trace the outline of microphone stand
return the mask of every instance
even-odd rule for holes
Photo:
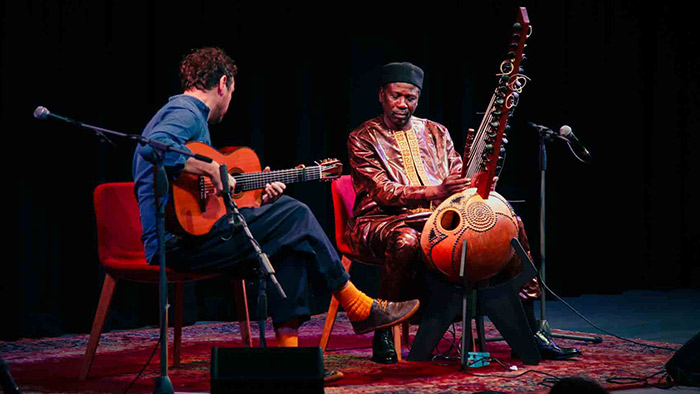
[[[269,260],[267,254],[262,251],[258,243],[253,236],[244,218],[240,213],[236,204],[231,195],[228,179],[229,175],[226,164],[221,164],[220,169],[220,176],[223,186],[223,196],[230,223],[232,227],[232,232],[238,227],[242,227],[254,250],[260,263],[260,272],[261,272],[259,284],[258,309],[257,311],[258,317],[259,335],[260,347],[267,348],[265,332],[266,328],[267,308],[266,279],[270,280],[282,299],[288,298],[276,278],[274,269]]]
[[[160,376],[156,378],[154,394],[171,394],[175,392],[168,374],[168,357],[167,340],[168,318],[168,295],[165,259],[165,244],[164,240],[165,234],[165,198],[160,197],[167,195],[169,186],[163,163],[164,155],[168,152],[174,152],[203,161],[211,163],[213,159],[197,154],[151,139],[135,134],[127,134],[90,125],[65,117],[50,113],[45,107],[38,107],[33,114],[36,118],[43,119],[49,116],[95,132],[98,137],[109,140],[105,135],[112,135],[152,147],[155,153],[154,172],[154,186],[156,205],[156,220],[159,254],[159,309],[160,337],[159,341],[160,351]]]
[[[545,281],[545,266],[546,268],[545,247],[545,182],[547,167],[547,158],[546,143],[555,139],[568,140],[556,133],[544,127],[540,127],[533,125],[538,130],[540,139],[539,150],[540,180],[540,202],[539,211],[540,221],[539,225],[540,229],[540,258],[539,279],[544,285]],[[564,334],[552,334],[551,329],[546,317],[546,292],[543,288],[541,292],[540,303],[540,313],[539,330],[550,336],[559,338],[572,339],[597,343],[602,343],[602,338],[598,336],[591,337],[579,336]]]

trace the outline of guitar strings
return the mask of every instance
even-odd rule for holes
[[[273,181],[278,181],[289,184],[301,181],[306,181],[320,179],[322,178],[323,171],[329,167],[323,166],[313,166],[303,168],[249,173],[237,174],[233,176],[236,180],[237,188],[240,187],[242,191],[258,189],[262,189],[267,184]],[[214,191],[214,186],[208,178],[205,178],[204,185],[204,191],[209,192]]]

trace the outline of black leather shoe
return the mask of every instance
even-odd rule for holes
[[[350,321],[356,334],[364,334],[375,330],[392,326],[401,323],[412,316],[418,309],[420,304],[418,300],[413,300],[401,302],[391,302],[378,299],[374,299],[369,316],[365,319],[357,322]]]
[[[545,331],[539,330],[534,336],[543,360],[564,360],[579,356],[582,354],[580,350],[576,348],[562,348],[555,344],[550,336]]]
[[[373,354],[371,360],[378,363],[385,364],[393,364],[398,362],[398,359],[394,344],[391,327],[382,329],[375,330],[372,345]]]
[[[534,336],[536,344],[543,360],[564,360],[579,356],[582,354],[580,350],[576,348],[562,348],[555,344],[550,336],[540,329]],[[515,359],[519,359],[518,354],[511,350],[511,358]]]

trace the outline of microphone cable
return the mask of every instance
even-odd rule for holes
[[[136,376],[129,384],[125,390],[122,394],[127,394],[127,393],[141,376],[152,360],[158,349],[163,335],[159,335],[158,341],[156,343],[150,356],[145,364],[141,369]]]

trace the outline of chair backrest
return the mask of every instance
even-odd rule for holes
[[[332,182],[331,187],[334,210],[335,232],[336,245],[341,254],[349,254],[351,250],[344,236],[348,219],[353,216],[353,208],[356,196],[350,175],[343,175]]]
[[[99,260],[102,264],[109,268],[115,265],[122,267],[126,265],[142,265],[147,264],[141,238],[142,232],[139,209],[134,190],[134,182],[124,182],[122,183],[107,183],[99,185],[94,192],[94,205],[96,216]]]

